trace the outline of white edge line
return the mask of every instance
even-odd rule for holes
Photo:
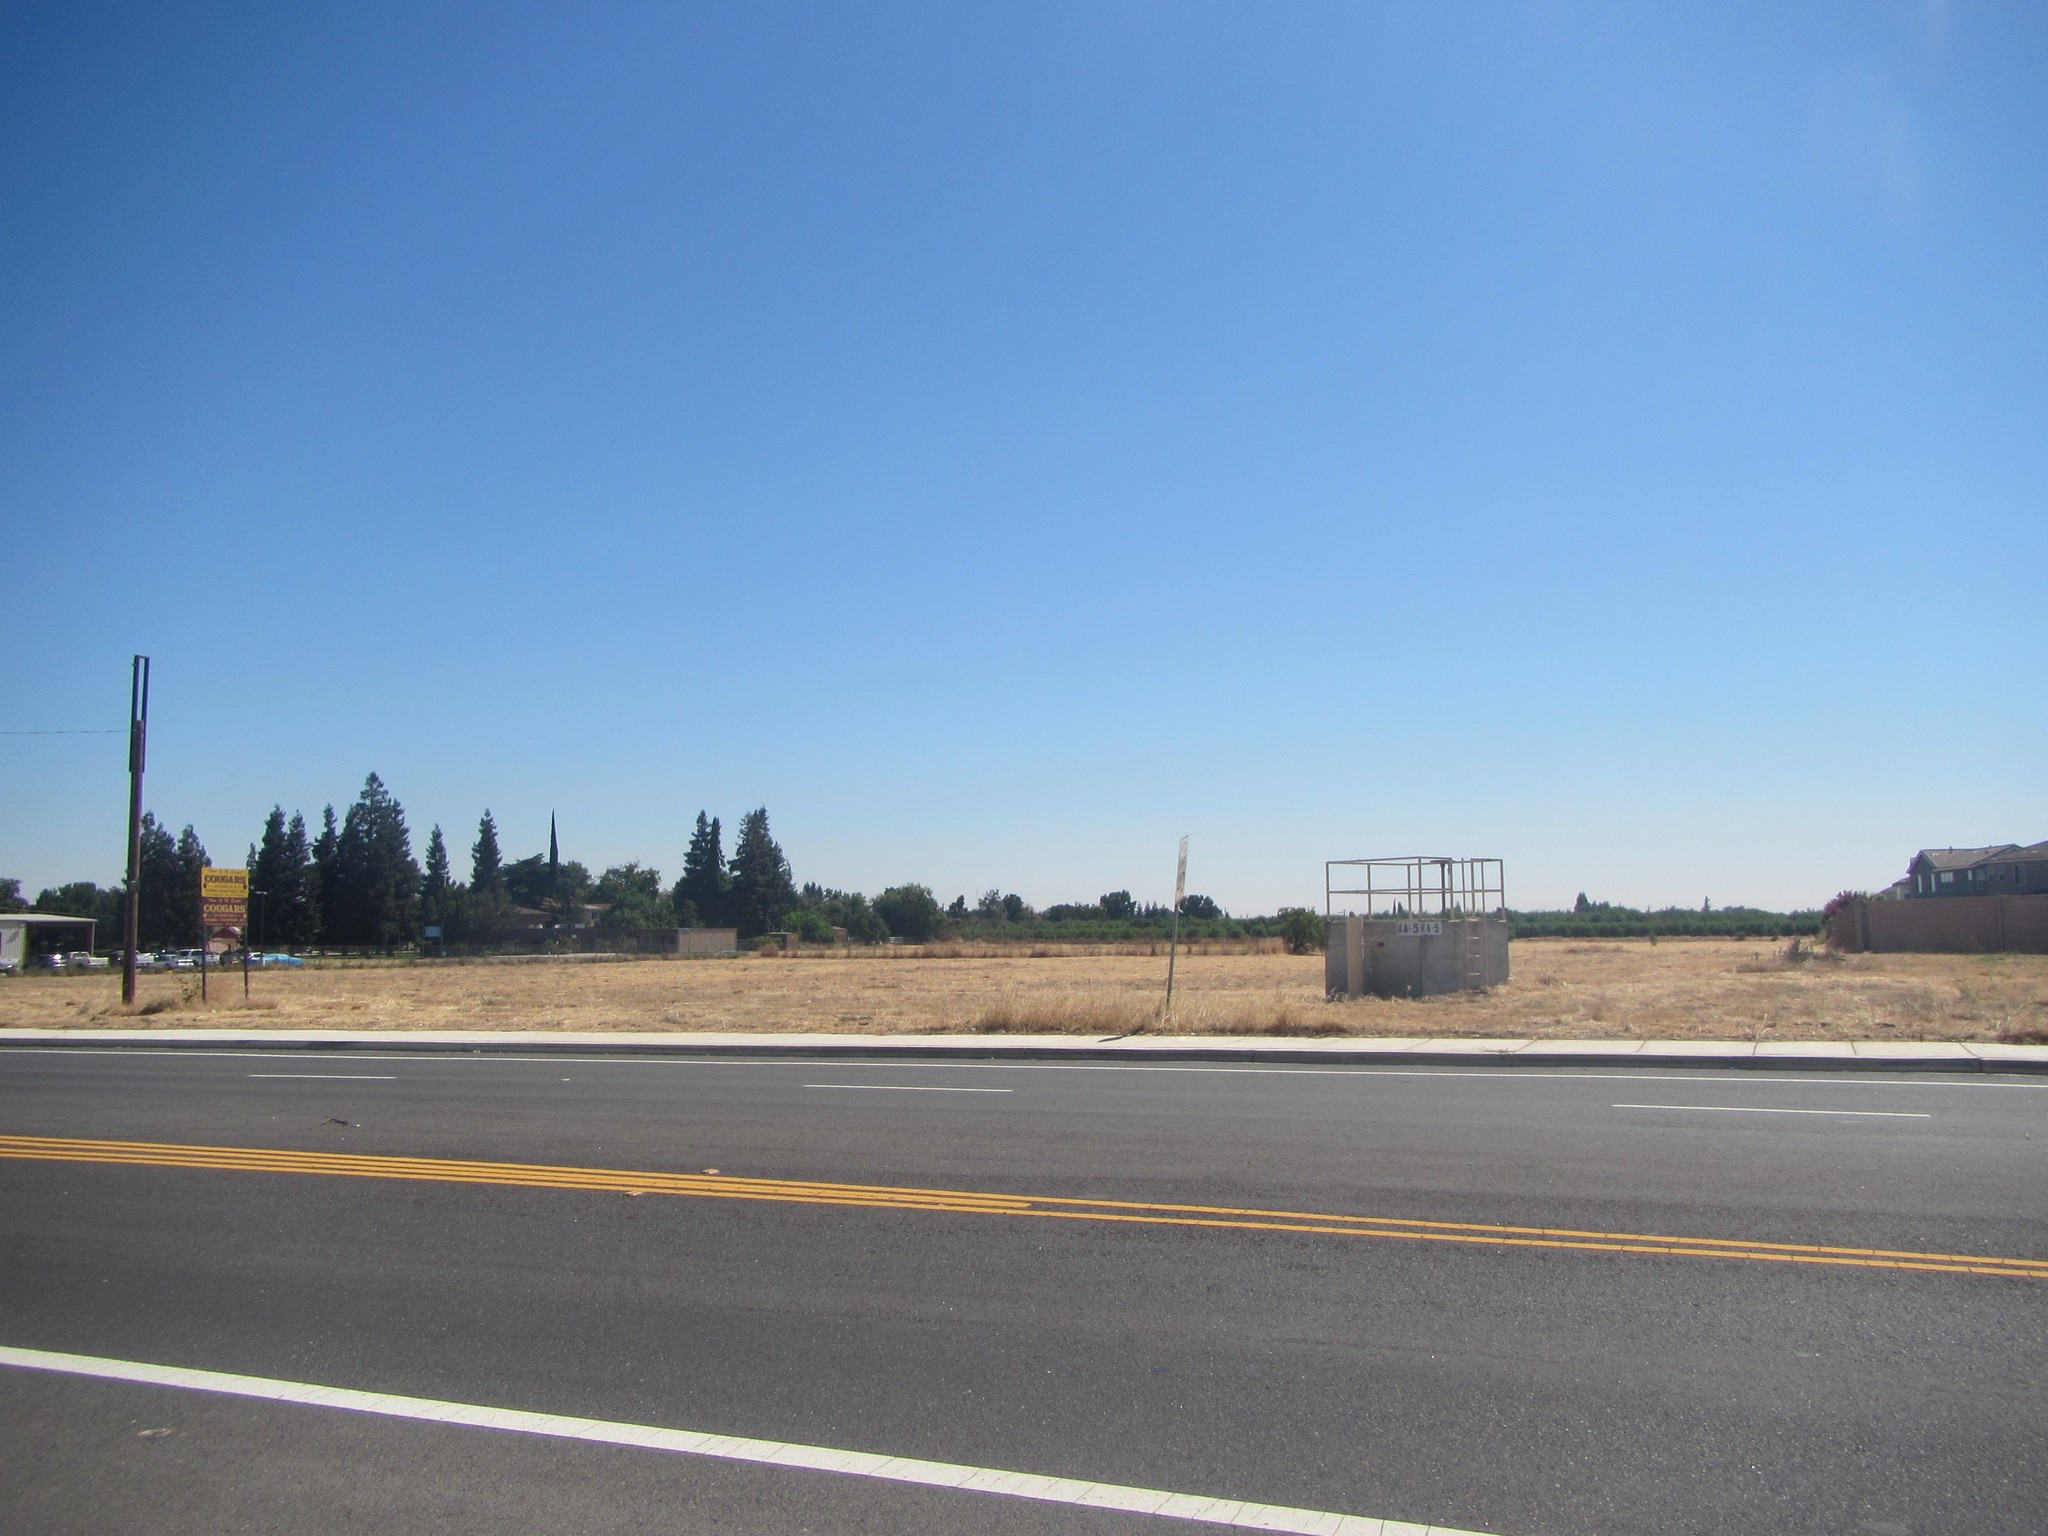
[[[629,1055],[573,1055],[519,1056],[495,1052],[405,1053],[405,1064],[426,1063],[747,1067],[843,1070],[884,1068],[895,1070],[1140,1072],[1471,1079],[1495,1082],[1634,1081],[1689,1082],[1985,1090],[2008,1089],[2048,1090],[2048,1080],[1999,1073],[1960,1073],[1929,1079],[1898,1077],[1880,1067],[1856,1077],[1769,1076],[1748,1068],[1725,1068],[1711,1074],[1681,1074],[1652,1063],[1624,1072],[1571,1071],[1534,1067],[1478,1070],[1294,1064],[1269,1065],[1216,1063],[997,1061],[954,1059],[890,1061],[884,1051],[864,1060],[835,1057],[712,1057]],[[71,1057],[276,1060],[294,1047],[247,1051],[119,1046],[5,1046],[0,1046],[0,1062],[13,1055],[50,1055]],[[350,1048],[333,1054],[383,1055],[368,1048]]]
[[[1613,1109],[1701,1111],[1712,1112],[1811,1115],[1837,1117],[1933,1118],[1929,1112],[1860,1111],[1806,1108],[1789,1108],[1677,1104],[1631,1104],[1612,1104]]]
[[[845,1450],[449,1402],[218,1372],[0,1345],[0,1366],[367,1413],[387,1417],[659,1450],[720,1460],[771,1465],[1082,1507],[1106,1508],[1236,1528],[1294,1533],[1298,1536],[1379,1536],[1384,1530],[1428,1530],[1440,1536],[1485,1536],[1328,1512],[1211,1500],[1163,1491]]]
[[[247,1073],[249,1079],[333,1080],[368,1081],[397,1081],[397,1075],[298,1073]]]
[[[808,1083],[800,1085],[805,1089],[824,1089],[828,1090],[960,1093],[1008,1093],[1014,1091],[1009,1088],[941,1086],[937,1085],[886,1085],[855,1083]]]

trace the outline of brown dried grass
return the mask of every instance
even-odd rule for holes
[[[302,971],[258,972],[245,1005],[238,974],[217,978],[204,1005],[190,976],[144,976],[137,1010],[118,1006],[118,976],[24,976],[0,983],[0,1025],[87,1028],[228,1025],[253,1028],[808,1031],[860,1034],[905,1033],[1234,1034],[1607,1039],[2048,1040],[2048,955],[1869,955],[1792,960],[1785,945],[1726,940],[1632,941],[1522,940],[1513,945],[1514,980],[1488,992],[1417,1001],[1324,1001],[1321,958],[1200,946],[1181,952],[1174,1016],[1163,1014],[1164,957],[1141,946],[1062,946],[1056,955],[988,946],[905,947],[712,960],[317,961]]]

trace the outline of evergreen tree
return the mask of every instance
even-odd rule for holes
[[[252,848],[248,863],[251,889],[250,906],[251,937],[256,943],[268,944],[279,941],[275,898],[288,879],[285,871],[289,856],[286,818],[280,806],[274,806],[266,820],[259,844]]]
[[[770,833],[768,814],[763,806],[743,817],[731,865],[731,914],[742,941],[782,928],[787,915],[797,906],[797,895],[788,861]]]
[[[345,942],[341,909],[343,896],[337,863],[339,848],[339,834],[334,807],[330,803],[323,810],[322,830],[312,847],[312,903],[318,942],[324,946],[338,946]]]
[[[561,867],[555,817],[551,811],[548,856],[548,899],[555,907],[559,917],[566,910],[560,889],[560,873]]]
[[[343,821],[334,857],[334,871],[339,889],[333,910],[341,926],[342,941],[362,947],[388,949],[410,942],[417,936],[420,871],[411,854],[403,809],[373,772]]]
[[[441,828],[436,823],[431,831],[421,889],[420,918],[422,925],[440,927],[445,932],[453,923],[459,889],[452,880],[450,860]]]
[[[472,873],[470,885],[472,892],[481,893],[488,890],[503,891],[502,860],[497,831],[492,813],[487,809],[480,820],[477,838],[472,849]]]
[[[200,919],[201,872],[208,865],[208,855],[190,823],[180,833],[175,847],[178,886],[176,899],[179,910],[185,914],[183,932],[189,936],[187,942],[193,946],[203,941]]]
[[[178,847],[154,811],[142,811],[141,816],[141,857],[135,869],[135,930],[138,944],[147,950],[169,948],[178,942],[178,919],[174,910],[178,896]]]
[[[139,944],[148,949],[195,947],[200,941],[199,902],[200,871],[208,855],[189,824],[175,841],[152,813],[145,813],[141,829],[140,906],[138,914]]]
[[[156,819],[152,812],[145,812],[141,820],[137,899],[138,942],[143,948],[153,950],[178,945],[180,931],[174,910],[177,875],[175,845],[171,834]]]
[[[263,899],[262,917],[265,942],[297,948],[313,943],[317,937],[317,913],[314,902],[315,886],[304,816],[295,811],[286,827],[282,858]]]
[[[683,871],[671,898],[679,922],[684,926],[726,926],[729,882],[722,850],[720,821],[700,811],[685,858]]]

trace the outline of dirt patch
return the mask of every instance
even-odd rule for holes
[[[1488,992],[1419,1001],[1324,1001],[1321,957],[1210,949],[1181,954],[1174,1016],[1163,1015],[1165,957],[1138,946],[1046,953],[963,946],[700,960],[314,961],[303,971],[258,972],[245,1004],[238,974],[223,978],[205,1005],[187,976],[142,977],[139,1010],[120,1009],[117,976],[27,976],[0,982],[0,1025],[95,1028],[230,1026],[258,1028],[819,1031],[842,1033],[1130,1033],[1658,1039],[2048,1040],[2048,956],[1816,955],[1806,946],[1723,940],[1584,942],[1527,939],[1512,946],[1513,981]]]

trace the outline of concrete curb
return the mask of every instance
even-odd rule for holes
[[[761,1034],[690,1032],[210,1030],[85,1030],[0,1028],[0,1050],[23,1047],[81,1049],[342,1050],[398,1053],[676,1055],[769,1059],[830,1056],[860,1058],[1383,1066],[1472,1066],[1479,1063],[1526,1068],[1639,1067],[1792,1071],[1886,1071],[2048,1074],[2048,1046],[1947,1042],[1793,1042],[1490,1040],[1136,1036],[1108,1039],[1068,1036]]]

